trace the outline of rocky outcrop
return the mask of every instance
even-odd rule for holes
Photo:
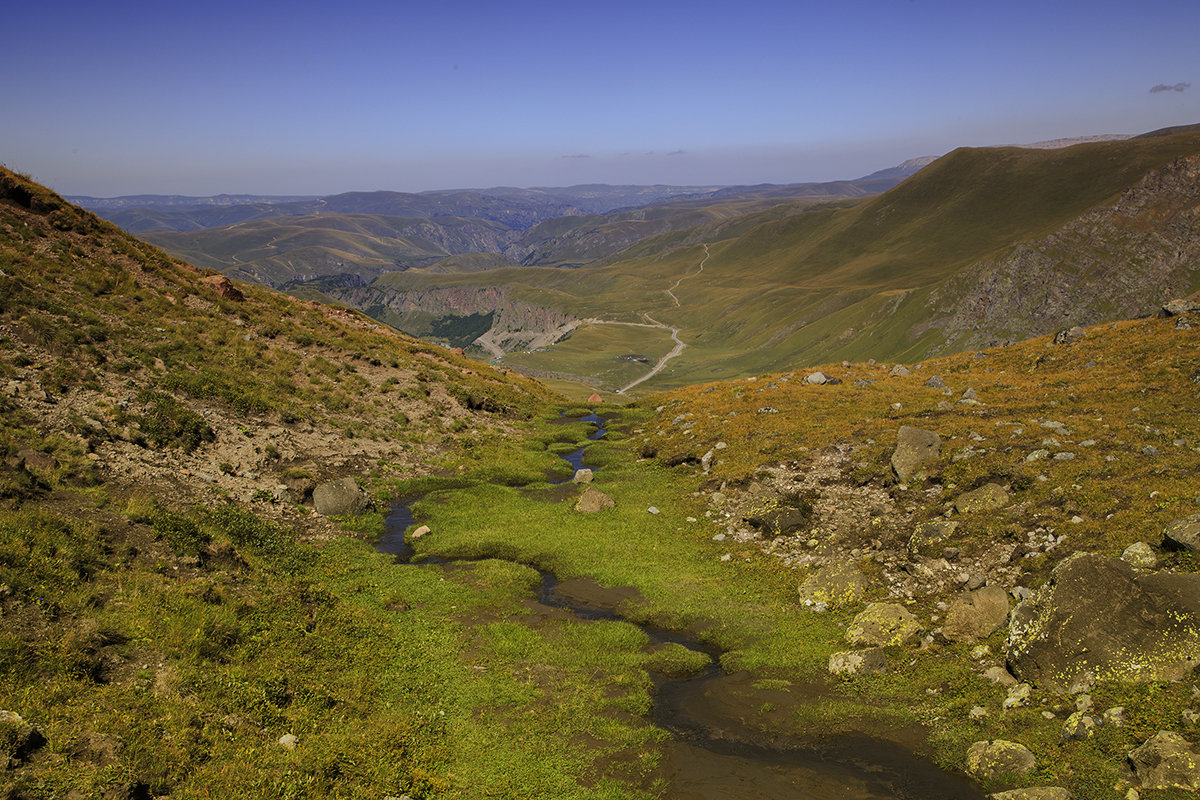
[[[1146,175],[1138,184],[1125,191],[1116,203],[1089,211],[1045,238],[1017,245],[1003,255],[969,265],[925,299],[930,316],[910,330],[911,341],[939,328],[947,335],[947,350],[979,349],[1050,333],[1074,326],[1086,326],[1110,320],[1150,315],[1158,311],[1163,298],[1187,296],[1200,263],[1200,155],[1186,155]]]
[[[1102,680],[1150,681],[1179,679],[1190,672],[1200,658],[1200,574],[1139,573],[1126,562],[1094,555],[1079,555],[1063,561],[1054,569],[1050,582],[1014,610],[1007,646],[1009,668],[1022,680],[1062,691],[1087,672]]]

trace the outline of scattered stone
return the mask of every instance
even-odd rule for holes
[[[1193,514],[1169,523],[1163,531],[1163,546],[1178,549],[1182,549],[1194,553],[1200,553],[1200,514]]]
[[[958,521],[936,520],[919,523],[915,528],[908,542],[908,550],[910,554],[932,557],[943,550],[943,542],[953,536],[959,525]]]
[[[885,651],[881,648],[876,647],[859,650],[833,653],[829,658],[828,667],[829,672],[836,675],[844,675],[851,676],[856,675],[879,674],[887,671],[887,661]]]
[[[1017,685],[1016,680],[1004,667],[994,666],[987,669],[983,674],[984,678],[1000,685],[1010,687]]]
[[[313,491],[313,499],[315,510],[324,516],[347,515],[355,515],[365,511],[369,504],[369,498],[352,477],[346,477],[341,479],[320,484]]]
[[[968,715],[971,720],[979,720],[988,716],[988,711],[986,708],[979,706],[973,706]]]
[[[891,458],[891,464],[894,476],[901,483],[907,483],[916,476],[922,463],[939,457],[941,453],[941,440],[937,433],[910,426],[902,426],[898,431],[896,448]]]
[[[1027,683],[1020,683],[1011,687],[1003,703],[1004,710],[1024,707],[1028,704],[1032,695],[1032,686]]]
[[[1021,744],[1005,740],[976,741],[968,750],[966,759],[968,772],[984,780],[991,780],[1003,777],[1024,775],[1032,771],[1036,765],[1036,760],[1032,753]]]
[[[1068,790],[1061,787],[1043,786],[1041,787],[1029,787],[993,793],[989,797],[993,800],[1072,800],[1072,796]]]
[[[960,513],[968,513],[997,510],[1008,505],[1011,500],[1008,490],[998,484],[988,483],[973,491],[962,494],[954,500],[954,508]]]
[[[586,484],[592,482],[594,475],[593,470],[586,468],[577,469],[572,479],[572,483],[579,483]]]
[[[896,365],[887,373],[891,376],[908,376],[913,375],[911,371],[902,365]]]
[[[968,405],[978,403],[978,395],[975,389],[969,388],[964,392],[959,401],[959,403]]]
[[[1080,554],[1064,560],[1053,570],[1050,581],[1013,611],[1007,646],[1007,663],[1018,678],[1043,686],[1062,690],[1089,672],[1091,679],[1145,682],[1183,679],[1200,660],[1200,639],[1194,632],[1200,628],[1200,574],[1140,573],[1123,561],[1090,554]]]
[[[1154,568],[1157,564],[1157,557],[1150,545],[1144,542],[1136,542],[1125,549],[1121,556],[1121,560],[1136,568],[1149,570]]]
[[[1025,458],[1025,462],[1033,462],[1047,458],[1050,454],[1047,449],[1038,449],[1029,453]]]
[[[415,540],[432,532],[428,525],[422,525],[415,529],[408,537]]]
[[[947,387],[943,379],[937,375],[933,375],[924,382],[924,386],[938,390],[946,389]]]
[[[805,380],[808,384],[817,385],[822,385],[828,382],[828,376],[818,370],[806,376]]]
[[[1063,728],[1061,737],[1063,742],[1076,741],[1083,741],[1094,735],[1095,727],[1095,719],[1081,711],[1076,711],[1069,716]]]
[[[1191,709],[1184,709],[1181,713],[1181,717],[1184,724],[1193,726],[1200,722],[1200,713]]]
[[[1086,337],[1086,330],[1079,326],[1074,326],[1060,331],[1055,334],[1053,342],[1056,344],[1071,344],[1080,340]]]
[[[1200,789],[1200,752],[1179,734],[1171,731],[1160,731],[1130,753],[1128,759],[1139,785],[1145,789],[1170,789],[1175,788],[1194,791]]]
[[[847,628],[846,637],[849,644],[881,647],[902,645],[914,639],[921,629],[915,616],[901,605],[888,603],[872,603],[855,617]]]
[[[853,562],[835,562],[818,570],[808,577],[799,588],[800,601],[806,605],[841,606],[859,602],[864,598],[869,585],[867,578]]]
[[[295,750],[298,745],[298,738],[294,734],[288,733],[280,737],[278,744],[285,749],[290,750]]]
[[[1102,715],[1101,720],[1103,724],[1115,727],[1123,727],[1128,723],[1128,719],[1125,708],[1121,706],[1118,706],[1107,709]]]
[[[1082,712],[1089,712],[1093,707],[1093,701],[1090,695],[1085,693],[1076,697],[1076,710]]]
[[[647,508],[647,512],[653,515],[657,515],[661,513],[657,507],[651,506]]]
[[[1153,457],[1161,454],[1158,449],[1152,445],[1147,445],[1142,448],[1141,453],[1144,455]]]
[[[244,301],[244,294],[234,286],[227,276],[221,275],[212,275],[200,279],[202,283],[208,286],[221,297],[227,300],[237,302]]]
[[[615,502],[611,497],[592,486],[588,485],[580,496],[576,503],[575,509],[581,513],[597,513],[603,509],[615,507]]]
[[[1000,587],[989,586],[956,597],[950,604],[943,627],[943,635],[951,642],[973,641],[986,638],[1005,622],[1009,613],[1010,607],[1007,593]]]

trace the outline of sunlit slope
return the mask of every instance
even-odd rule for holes
[[[766,221],[733,238],[712,237],[706,251],[692,229],[640,242],[614,263],[569,271],[533,269],[489,271],[468,276],[388,275],[378,282],[400,291],[439,285],[502,285],[523,301],[563,309],[579,317],[637,321],[647,316],[678,329],[689,348],[647,387],[677,386],[719,375],[744,374],[839,359],[914,359],[943,348],[958,332],[926,325],[933,315],[961,300],[963,271],[1025,243],[1049,236],[1090,210],[1113,202],[1146,175],[1179,157],[1200,152],[1200,133],[1186,131],[1176,134],[1088,144],[1057,150],[1009,148],[959,149],[882,195],[861,201],[808,208],[783,219]],[[1060,269],[1086,282],[1085,270],[1065,257]],[[1152,213],[1135,220],[1142,227],[1158,224]],[[1015,330],[1018,339],[1047,331]],[[1117,251],[1112,258],[1137,257]],[[1150,305],[1164,298],[1148,296]]]

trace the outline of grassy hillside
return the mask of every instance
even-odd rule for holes
[[[609,433],[583,456],[612,507],[587,515],[574,506],[585,490],[559,456],[577,449],[595,428],[540,384],[397,334],[356,313],[302,301],[198,271],[121,232],[20,176],[0,171],[0,710],[0,744],[8,761],[0,785],[7,797],[486,798],[679,798],[671,778],[690,764],[653,710],[657,682],[720,662],[696,704],[720,736],[801,753],[816,747],[832,779],[767,767],[772,778],[874,798],[946,796],[873,764],[878,741],[838,761],[838,735],[862,731],[922,752],[946,769],[963,771],[971,742],[1001,738],[1022,742],[1038,760],[1033,774],[984,780],[982,789],[1059,784],[1082,798],[1126,798],[1125,754],[1159,729],[1183,729],[1196,707],[1191,683],[1100,681],[1086,693],[1097,712],[1122,705],[1128,718],[1081,741],[1063,741],[1063,725],[1083,698],[1033,686],[1026,705],[1005,708],[1006,689],[980,673],[1004,667],[1005,627],[971,643],[938,638],[949,605],[973,584],[1002,588],[1009,598],[1042,587],[1072,550],[1118,556],[1130,543],[1145,542],[1163,575],[1196,573],[1195,555],[1159,546],[1166,523],[1196,511],[1199,316],[1125,322],[921,364],[907,377],[880,363],[823,364],[840,383],[812,384],[794,370],[692,386],[607,411]],[[866,602],[889,600],[911,611],[918,629],[911,639],[882,648],[886,674],[832,677],[826,667]],[[370,546],[401,496],[428,534],[409,540],[419,553],[467,561],[397,564]],[[832,562],[850,563],[869,578],[863,597],[842,607],[801,603],[797,587]],[[537,568],[552,570],[574,590],[604,597],[622,616],[593,622],[536,602]],[[888,462],[903,424],[938,432],[944,445],[922,476],[898,484]],[[627,326],[596,326],[569,339],[599,364],[611,347],[653,357],[666,345]],[[343,477],[362,488],[360,513],[319,514],[313,488]],[[989,513],[958,508],[960,494],[989,483],[1001,484],[1010,501]],[[912,536],[923,522],[958,522],[932,556]],[[708,652],[653,640],[634,622],[694,635]]]
[[[1198,279],[1186,256],[1200,237],[1186,210],[1192,203],[1185,191],[1161,197],[1159,210],[1147,207],[1126,213],[1106,209],[1147,175],[1200,150],[1200,135],[1187,130],[1169,135],[1079,145],[1057,150],[1007,148],[961,149],[943,157],[883,195],[854,202],[789,209],[781,220],[746,215],[731,228],[704,226],[641,241],[618,257],[565,275],[546,270],[500,270],[450,278],[417,274],[383,276],[378,284],[399,291],[449,286],[504,285],[525,302],[562,309],[577,316],[636,322],[644,314],[679,329],[689,349],[645,388],[680,386],[706,379],[843,359],[917,359],[948,348],[978,320],[943,321],[959,302],[986,308],[989,288],[971,282],[985,273],[982,264],[1000,263],[1031,241],[1048,253],[1037,273],[1060,289],[1042,319],[1024,319],[1015,314],[1019,296],[1001,297],[1016,324],[1008,330],[988,329],[991,340],[1013,340],[1052,330],[1054,325],[1094,322],[1152,310],[1164,291],[1187,295]],[[1051,252],[1061,229],[1082,240],[1103,235],[1109,240],[1102,258],[1093,257],[1082,244],[1072,251]],[[1071,287],[1090,284],[1131,289],[1122,298],[1082,296],[1077,307],[1066,303]],[[1157,225],[1171,237],[1171,246],[1154,252]],[[1148,276],[1172,272],[1165,285]],[[1108,236],[1115,225],[1127,233]],[[1016,276],[1020,266],[1003,267]]]

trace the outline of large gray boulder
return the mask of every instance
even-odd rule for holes
[[[951,601],[942,630],[945,637],[953,642],[970,641],[986,638],[1002,625],[1007,619],[1010,607],[1007,593],[1000,587],[989,586],[960,595]]]
[[[1089,671],[1098,680],[1145,681],[1179,680],[1188,675],[1200,658],[1200,574],[1141,573],[1123,561],[1090,554],[1081,554],[1062,561],[1054,570],[1050,581],[1013,611],[1007,646],[1008,666],[1019,679],[1064,692],[1078,678]]]
[[[941,441],[937,433],[910,426],[902,426],[898,431],[896,448],[891,458],[891,465],[894,476],[899,483],[907,483],[913,478],[919,475],[921,465],[930,460],[937,459],[941,453]]]
[[[346,477],[341,479],[322,483],[316,486],[313,491],[314,508],[319,513],[326,516],[347,515],[356,515],[366,510],[369,505],[369,498],[353,478]]]
[[[1128,760],[1141,787],[1148,789],[1170,789],[1175,788],[1193,791],[1200,790],[1200,751],[1178,733],[1167,731],[1160,731],[1129,754]]]

